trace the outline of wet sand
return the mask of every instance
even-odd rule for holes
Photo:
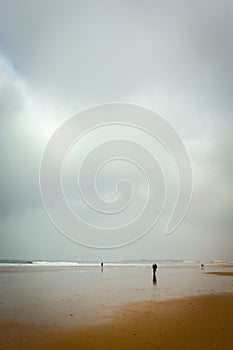
[[[105,267],[102,273],[98,267],[60,268],[50,268],[8,267],[0,270],[0,349],[18,350],[59,349],[97,350],[104,349],[154,349],[177,349],[182,350],[205,349],[233,350],[233,290],[232,267],[206,267],[203,272],[198,265],[187,268],[173,267],[160,267],[157,272],[157,281],[153,284],[151,267],[146,266],[120,267],[114,267]]]
[[[217,271],[215,272],[207,272],[207,274],[215,275],[226,276],[232,276],[233,278],[233,272],[229,271],[230,272],[221,272]]]
[[[120,349],[157,349],[192,350],[200,349],[206,350],[210,349],[233,350],[233,294],[221,294],[217,295],[191,297],[162,301],[139,302],[117,307],[112,314],[111,319],[100,325],[65,329],[61,327],[46,327],[42,325],[28,325],[11,321],[0,322],[0,330],[1,334],[0,345],[1,350],[42,349],[77,349],[81,350]]]
[[[0,321],[12,321],[35,325],[70,327],[90,326],[100,324],[110,316],[115,307],[131,303],[151,301],[156,302],[187,297],[233,292],[233,281],[231,277],[219,275],[210,275],[205,272],[220,271],[226,273],[232,272],[232,268],[215,267],[211,269],[207,266],[205,271],[200,271],[200,265],[182,268],[178,267],[159,267],[157,273],[157,280],[155,285],[152,280],[152,268],[147,266],[117,267],[105,267],[102,273],[99,267],[79,267],[73,268],[55,267],[51,268],[31,267],[8,267],[0,270]]]

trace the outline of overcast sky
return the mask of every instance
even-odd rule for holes
[[[224,0],[184,0],[144,1],[132,0],[99,1],[45,0],[40,1],[28,0],[0,0],[0,143],[1,149],[0,258],[75,260],[115,260],[147,258],[152,259],[178,259],[199,260],[222,259],[233,260],[233,215],[233,190],[232,185],[233,163],[232,153],[233,109],[233,2]],[[165,216],[158,225],[140,240],[126,247],[106,251],[87,248],[74,243],[59,233],[50,222],[43,208],[38,183],[40,161],[46,145],[56,128],[71,116],[81,110],[94,105],[112,101],[132,102],[153,109],[165,116],[174,126],[183,139],[192,159],[193,173],[193,197],[189,211],[179,228],[170,237],[164,234],[164,223],[169,212],[169,202],[166,207]],[[106,197],[111,196],[112,176],[119,171],[120,176],[123,170],[132,175],[136,184],[143,182],[139,175],[127,164],[111,165],[100,181],[100,189]],[[114,130],[91,135],[74,159],[70,161],[65,182],[73,201],[75,193],[71,182],[70,171],[85,150],[98,140],[111,136]],[[165,154],[156,143],[152,147],[150,138],[122,128],[117,131],[120,137],[133,137],[137,140],[142,140],[160,155],[170,176],[171,184],[175,175],[169,165]],[[90,215],[84,206],[79,203],[76,210],[88,219]],[[131,209],[137,213],[139,202]]]

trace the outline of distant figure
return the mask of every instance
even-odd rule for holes
[[[201,270],[205,269],[203,268],[205,267],[203,263],[201,265]]]
[[[101,271],[103,271],[103,261],[101,264]]]
[[[152,265],[153,273],[153,282],[155,285],[157,281],[156,276],[157,264],[156,263]]]

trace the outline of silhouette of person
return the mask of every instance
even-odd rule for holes
[[[157,265],[155,262],[152,266],[153,272],[153,282],[155,285],[157,281],[156,276]]]

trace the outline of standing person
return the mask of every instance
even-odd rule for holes
[[[153,282],[156,283],[156,275],[157,265],[155,262],[152,266],[153,272]]]
[[[101,271],[103,271],[103,261],[101,264]]]

